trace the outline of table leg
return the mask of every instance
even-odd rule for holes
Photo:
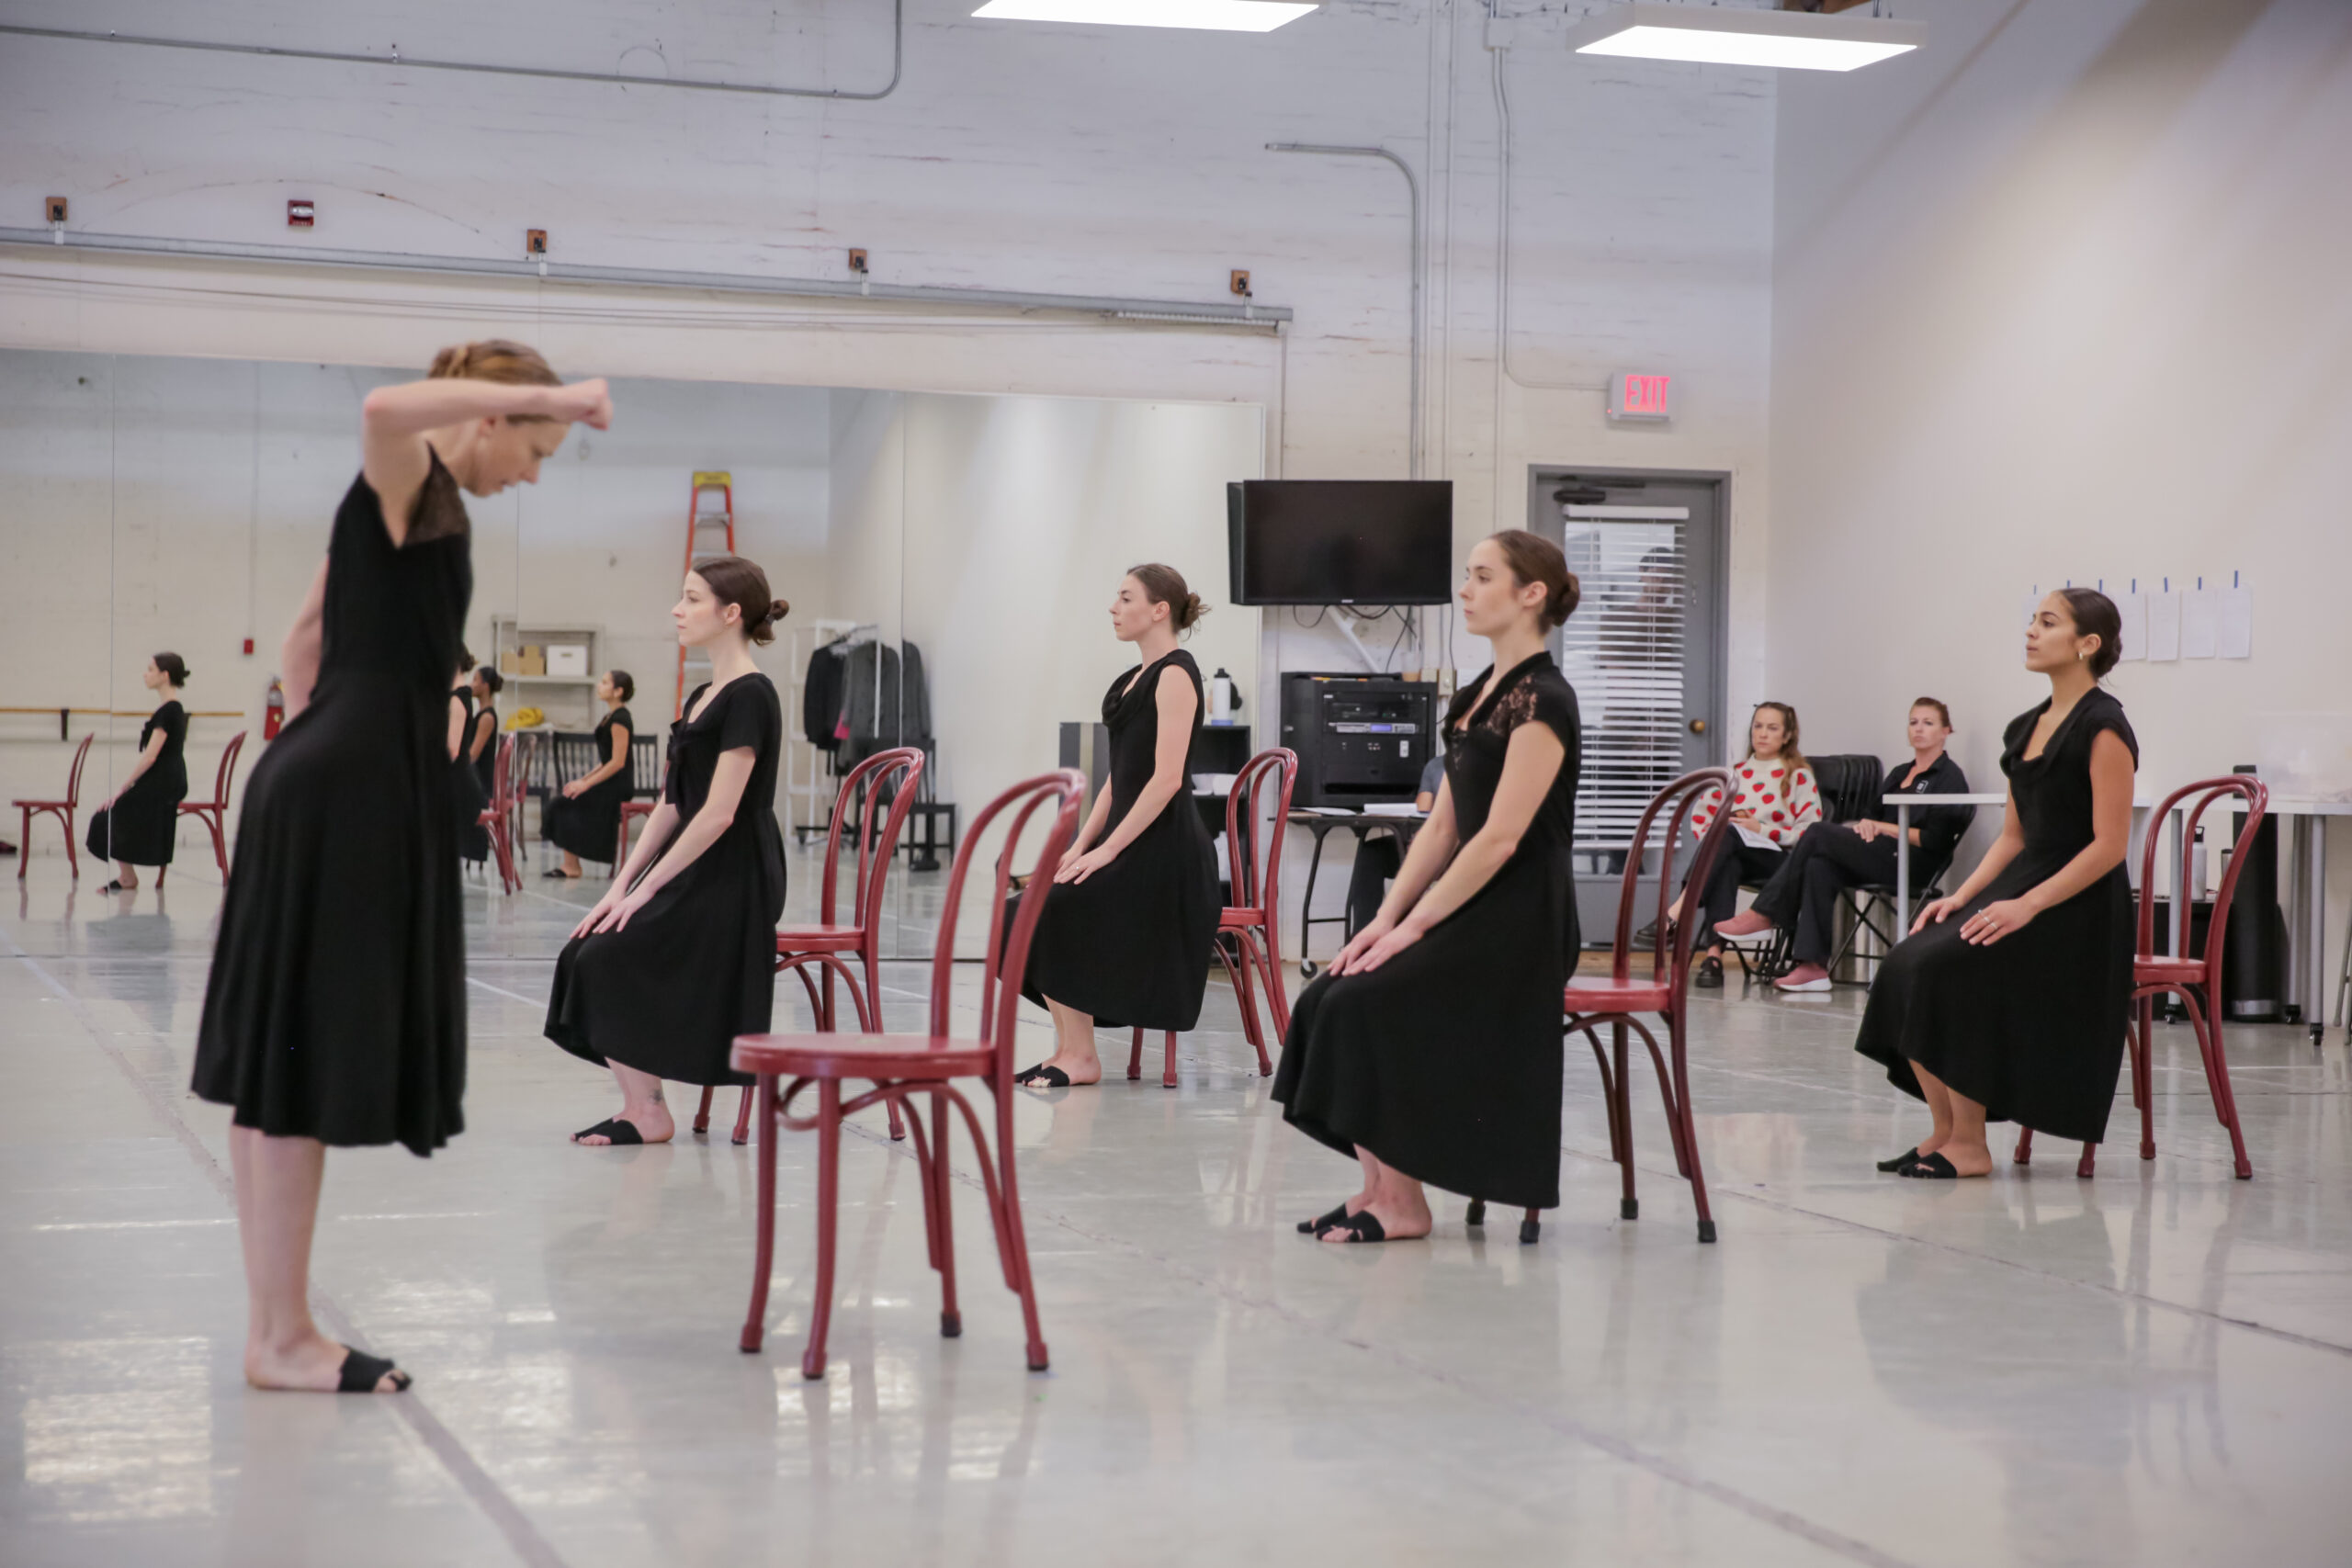
[[[2300,816],[2295,820],[2305,840],[2301,875],[2302,948],[2301,952],[2303,1017],[2315,1047],[2322,1042],[2325,1026],[2326,1008],[2324,970],[2325,931],[2324,874],[2326,818],[2315,816]]]
[[[1320,856],[1329,829],[1318,826],[1308,829],[1313,843],[1308,872],[1302,897],[1300,922],[1299,959],[1303,966],[1309,963],[1308,951],[1309,921]]]
[[[1897,801],[1896,817],[1898,828],[1896,881],[1896,942],[1901,941],[1910,921],[1910,876],[1909,857],[1910,807],[1908,802]]]

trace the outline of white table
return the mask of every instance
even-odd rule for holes
[[[2269,814],[2290,819],[2290,835],[2286,862],[2296,870],[2294,894],[2287,910],[2290,942],[2287,995],[2300,1001],[2301,1018],[2314,1045],[2321,1043],[2328,1016],[2325,967],[2325,911],[2326,818],[2352,816],[2352,801],[2272,794],[2267,806]],[[2245,803],[2233,800],[2233,807],[2241,812]]]
[[[1900,941],[1913,917],[1910,899],[1910,812],[1916,807],[1966,807],[2006,806],[2007,793],[1934,794],[1905,792],[1885,794],[1882,798],[1883,804],[1895,807],[1898,830],[1896,887],[1898,933],[1895,940]]]

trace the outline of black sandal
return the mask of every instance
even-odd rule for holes
[[[1348,1244],[1378,1243],[1387,1240],[1385,1228],[1370,1210],[1366,1208],[1338,1222],[1318,1235],[1318,1238],[1331,1231],[1346,1232]]]
[[[110,894],[137,891],[137,886],[127,887],[118,879],[104,886],[100,890],[102,894]]]
[[[1914,1166],[1921,1162],[1923,1157],[1916,1146],[1899,1156],[1876,1162],[1876,1169],[1884,1173],[1905,1174]]]
[[[549,868],[543,873],[543,878],[565,880],[581,879],[563,870],[559,866]]]
[[[1060,1069],[1042,1063],[1024,1069],[1015,1075],[1013,1081],[1017,1087],[1042,1087],[1051,1089],[1062,1089],[1071,1087],[1071,1079]]]
[[[378,1392],[378,1384],[389,1374],[394,1381],[393,1392],[405,1392],[412,1384],[412,1378],[390,1360],[374,1357],[346,1346],[347,1352],[340,1369],[336,1392],[343,1393],[370,1393]]]
[[[608,1146],[642,1145],[644,1141],[641,1134],[633,1123],[617,1118],[611,1118],[574,1134],[571,1141],[578,1143],[591,1136],[603,1135],[610,1141]]]
[[[1322,1231],[1334,1225],[1346,1223],[1350,1217],[1344,1201],[1332,1211],[1310,1220],[1299,1222],[1296,1227],[1301,1234],[1319,1235]]]
[[[1913,1179],[1943,1180],[1960,1179],[1956,1167],[1939,1152],[1924,1156],[1900,1172],[1903,1176]]]

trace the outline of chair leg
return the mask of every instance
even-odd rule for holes
[[[1675,1091],[1675,1113],[1698,1218],[1697,1233],[1700,1243],[1714,1243],[1717,1229],[1712,1217],[1697,1141],[1688,1078],[1684,1020],[1679,1011],[1669,1019],[1671,1061]]]
[[[841,1086],[838,1079],[829,1077],[819,1080],[818,1130],[820,1138],[817,1207],[817,1258],[810,1332],[802,1360],[803,1378],[813,1381],[823,1378],[834,1288],[841,1124]]]
[[[945,1337],[960,1337],[961,1327],[953,1249],[952,1202],[953,1185],[947,1159],[950,1111],[944,1093],[932,1095],[933,1139],[926,1197],[935,1240],[936,1264],[942,1278],[941,1335]]]
[[[2013,1155],[2013,1163],[2021,1166],[2030,1165],[2033,1131],[2030,1128],[2021,1128]]]
[[[2143,1019],[2143,1025],[2135,1033],[2127,1033],[2127,1050],[2130,1055],[2134,1084],[2134,1099],[2140,1111],[2141,1128],[2140,1157],[2144,1161],[2153,1160],[2155,1153],[2153,1127],[2153,1080],[2151,1016]]]
[[[774,1075],[761,1074],[756,1087],[762,1112],[760,1145],[756,1161],[758,1195],[755,1225],[755,1268],[750,1305],[739,1342],[741,1351],[755,1354],[762,1347],[774,1249],[776,1145],[780,1129],[775,1113],[776,1085]]]
[[[20,830],[17,854],[18,865],[17,879],[24,879],[30,856],[30,836],[29,831],[31,814],[29,808],[22,808],[20,812]]]
[[[2095,1143],[2086,1143],[2083,1146],[2076,1172],[2078,1179],[2089,1179],[2094,1175],[2095,1158],[2098,1146]]]
[[[1473,1228],[1482,1226],[1486,1217],[1486,1204],[1483,1199],[1474,1198],[1469,1201],[1465,1213],[1464,1221],[1465,1225]]]
[[[2224,1056],[2220,1008],[2208,1000],[2204,1016],[2191,1010],[2192,1022],[2199,1025],[2200,1046],[2205,1063],[2210,1093],[2214,1102],[2218,1120],[2229,1130],[2233,1145],[2234,1176],[2239,1179],[2250,1179],[2253,1170],[2246,1152]]]
[[[65,840],[69,861],[69,874],[73,879],[78,880],[78,857],[74,829],[73,811],[67,810],[59,814],[64,829]]]
[[[1621,1218],[1631,1220],[1638,1217],[1630,1107],[1629,1034],[1626,1023],[1620,1021],[1612,1025],[1613,1089],[1610,1112],[1616,1124],[1613,1141],[1622,1152],[1619,1162],[1621,1168]]]
[[[1014,1146],[1008,1105],[1000,1104],[997,1122],[999,1173],[996,1228],[1009,1284],[1021,1298],[1026,1338],[1026,1365],[1031,1371],[1046,1371],[1049,1365],[1047,1347],[1043,1339],[1033,1277],[1018,1200]],[[987,1161],[987,1150],[980,1150],[980,1159]]]
[[[1179,1087],[1176,1064],[1177,1034],[1175,1031],[1168,1031],[1165,1039],[1163,1087],[1170,1089]]]
[[[702,1091],[698,1107],[692,1123],[692,1132],[697,1134],[707,1134],[709,1122],[709,1117],[715,1089],[707,1085]]]
[[[1271,1075],[1271,1064],[1264,1043],[1264,1033],[1258,1008],[1254,977],[1255,964],[1244,933],[1219,933],[1217,954],[1235,989],[1245,1038],[1256,1053],[1261,1077]],[[1233,934],[1240,960],[1238,965],[1223,945],[1222,937],[1227,934]]]
[[[742,1089],[738,1117],[731,1140],[733,1145],[740,1146],[747,1143],[750,1124],[753,1108],[755,1091],[753,1086],[747,1086]]]
[[[1126,1071],[1126,1077],[1131,1080],[1140,1079],[1141,1053],[1144,1031],[1139,1027],[1134,1030],[1131,1046],[1131,1053]]]

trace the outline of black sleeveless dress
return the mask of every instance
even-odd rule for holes
[[[575,797],[549,795],[543,809],[543,836],[581,859],[610,863],[616,853],[621,807],[633,794],[632,767],[625,757],[619,771]],[[594,750],[600,765],[616,758],[614,728],[626,727],[633,739],[638,732],[629,710],[625,705],[609,712],[594,729]]]
[[[1884,1066],[1891,1082],[1915,1098],[1922,1095],[1911,1065],[1915,1061],[1960,1094],[1985,1105],[1988,1122],[2014,1121],[2042,1134],[2076,1141],[2102,1142],[2118,1080],[2130,1010],[2135,909],[2127,873],[2120,864],[2095,884],[1994,944],[1972,945],[1960,935],[1966,920],[1985,905],[2019,897],[2058,872],[2094,840],[2090,752],[2099,731],[2116,731],[2138,761],[2137,740],[2117,698],[2095,688],[2062,720],[2037,759],[2022,755],[2047,701],[2016,718],[2006,731],[2002,761],[2026,840],[2016,860],[1965,909],[1904,939],[1883,960],[1860,1025],[1856,1050]]]
[[[402,547],[392,546],[377,496],[362,476],[346,494],[333,526],[324,593],[322,664],[311,702],[264,750],[247,786],[198,1040],[192,1089],[200,1098],[234,1106],[236,1124],[342,1145],[401,1143],[422,1156],[461,1131],[467,1041],[460,896],[447,749],[447,697],[472,585],[468,520],[456,482],[435,455]]]
[[[469,752],[474,735],[481,729],[482,718],[490,719],[489,735],[479,755],[471,758],[478,785],[486,807],[494,795],[494,773],[495,761],[501,743],[496,709],[492,704],[481,703],[478,707],[467,731],[465,746]]]
[[[771,1029],[777,927],[786,897],[786,867],[774,804],[784,725],[781,699],[766,676],[753,672],[726,682],[697,714],[705,685],[696,688],[672,730],[664,798],[679,813],[681,833],[705,804],[721,752],[748,747],[754,754],[752,772],[730,825],[683,873],[661,887],[625,928],[571,940],[558,959],[544,1033],[568,1052],[602,1066],[613,1061],[673,1081],[707,1086],[752,1082],[729,1065],[734,1037]]]
[[[1214,844],[1193,802],[1189,768],[1178,793],[1114,860],[1081,883],[1049,884],[1029,954],[1023,995],[1042,1007],[1047,998],[1091,1016],[1102,1027],[1183,1032],[1197,1025],[1222,907]],[[1118,829],[1155,773],[1159,719],[1156,694],[1162,667],[1181,668],[1194,689],[1193,743],[1196,745],[1205,708],[1201,674],[1190,654],[1179,649],[1138,671],[1124,671],[1107,690],[1102,709],[1109,735],[1109,783],[1113,802],[1101,843]]]
[[[1517,664],[1483,702],[1478,698],[1492,668],[1457,692],[1445,722],[1446,775],[1460,840],[1466,843],[1487,821],[1512,733],[1529,722],[1550,727],[1566,750],[1559,770],[1514,854],[1470,900],[1371,973],[1319,976],[1297,998],[1272,1093],[1292,1125],[1351,1157],[1359,1143],[1404,1173],[1447,1190],[1523,1208],[1558,1206],[1565,986],[1579,942],[1570,860],[1581,751],[1577,697],[1547,651]]]
[[[486,862],[490,852],[489,832],[480,820],[488,800],[473,761],[466,753],[474,733],[475,704],[469,685],[458,685],[450,694],[464,705],[458,755],[450,761],[450,790],[457,841],[461,858],[471,863]]]
[[[179,805],[189,792],[183,750],[188,722],[184,705],[174,699],[160,705],[141,728],[139,745],[141,751],[159,730],[166,739],[153,764],[129,787],[113,806],[95,812],[86,830],[85,842],[90,852],[103,860],[146,866],[169,866],[173,860]]]

